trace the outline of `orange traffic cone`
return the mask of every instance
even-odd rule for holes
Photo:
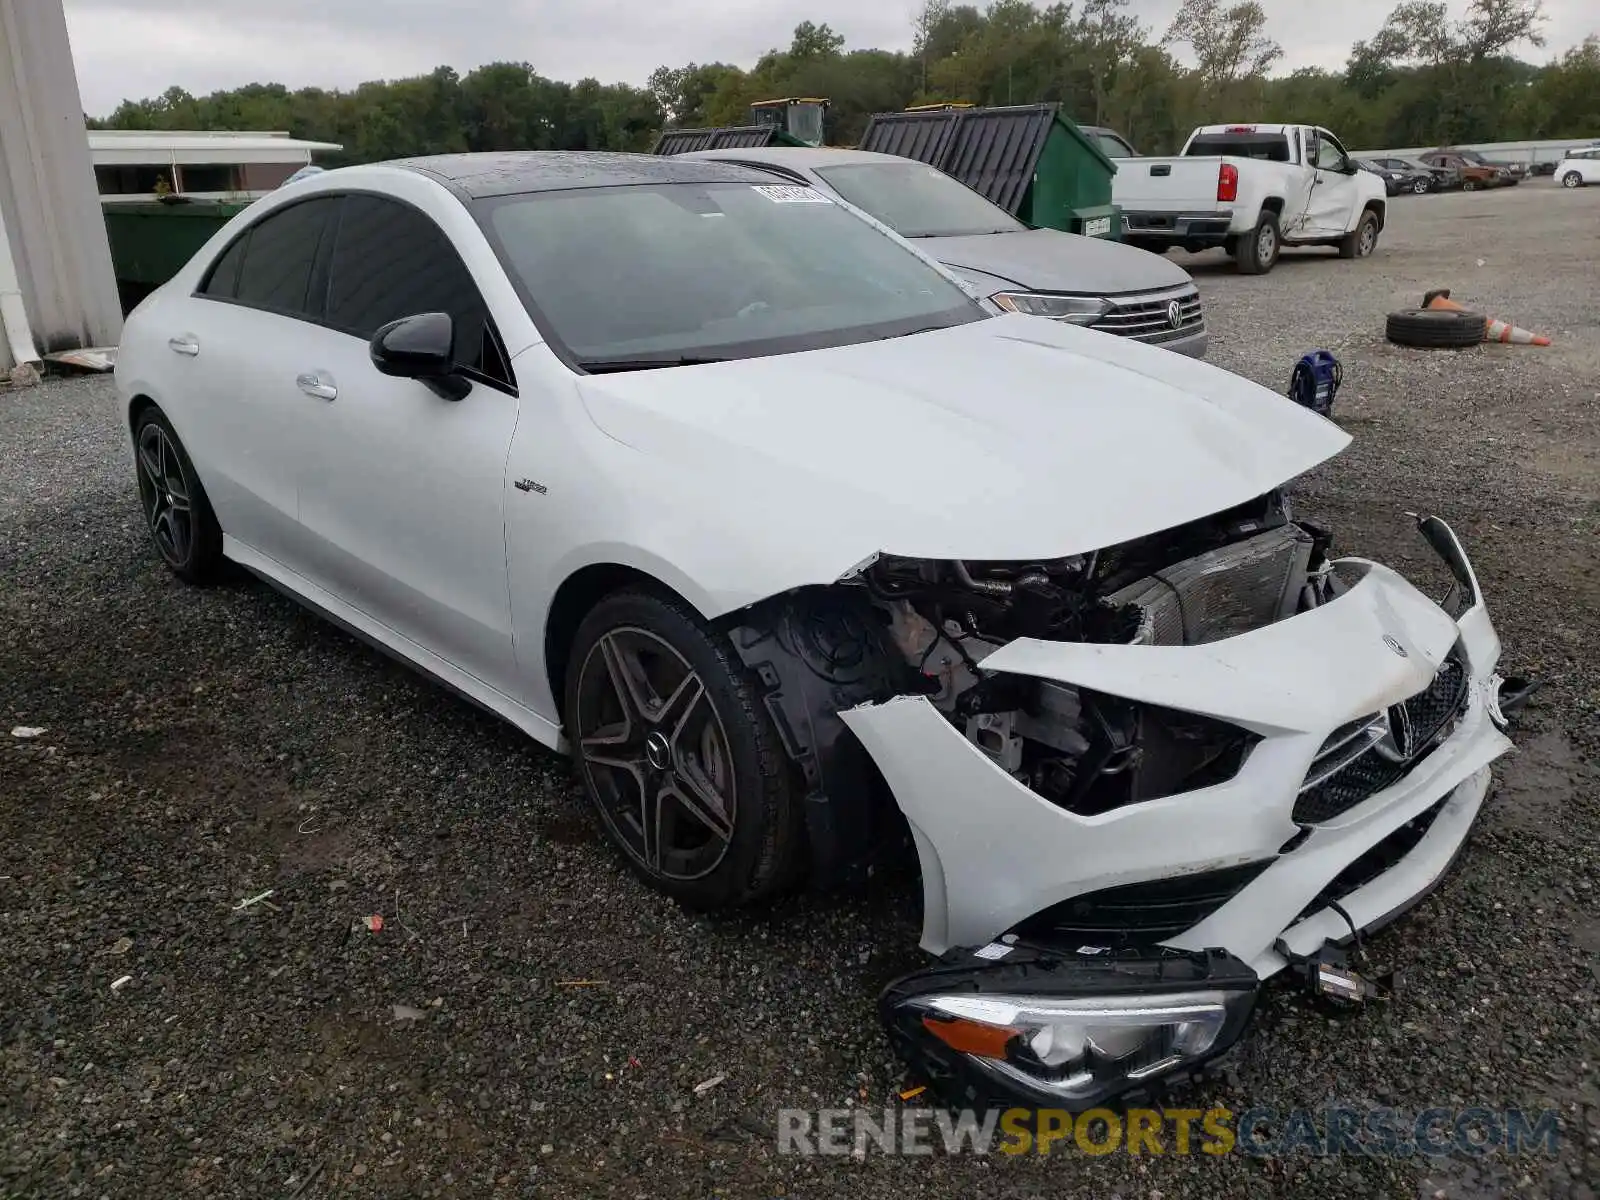
[[[1485,340],[1496,343],[1542,346],[1552,346],[1551,338],[1535,334],[1496,318],[1488,317]],[[1424,308],[1465,312],[1470,310],[1452,300],[1448,289],[1428,292],[1423,298]]]

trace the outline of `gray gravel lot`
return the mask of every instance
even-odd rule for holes
[[[1432,509],[1450,518],[1474,555],[1513,669],[1545,678],[1475,836],[1443,888],[1371,946],[1405,971],[1393,1000],[1340,1016],[1273,985],[1254,1032],[1195,1105],[1560,1108],[1566,1125],[1557,1159],[1086,1158],[804,1159],[775,1153],[777,1108],[889,1103],[905,1083],[877,1028],[872,1001],[888,977],[919,964],[915,880],[889,871],[864,895],[796,898],[762,914],[696,918],[642,889],[596,837],[561,762],[253,582],[192,591],[169,576],[146,543],[107,378],[66,380],[0,398],[8,451],[0,457],[0,1196],[953,1196],[1592,1196],[1600,1166],[1600,552],[1600,188],[1571,193],[1535,182],[1510,191],[1397,200],[1377,257],[1359,263],[1292,251],[1268,278],[1240,278],[1216,256],[1180,257],[1202,283],[1215,336],[1213,361],[1277,389],[1305,350],[1332,348],[1348,369],[1337,415],[1356,443],[1299,487],[1299,506],[1337,529],[1341,546],[1426,576],[1434,566],[1404,513]],[[1554,347],[1416,353],[1383,343],[1382,316],[1436,286],[1558,340]],[[272,888],[270,905],[234,906]]]

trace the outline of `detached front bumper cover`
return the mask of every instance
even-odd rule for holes
[[[1156,1082],[1186,1076],[1236,1041],[1248,1020],[1259,982],[1405,912],[1438,883],[1465,841],[1488,790],[1490,762],[1508,750],[1504,711],[1527,697],[1521,680],[1501,698],[1500,647],[1469,560],[1447,524],[1424,516],[1418,530],[1449,567],[1454,586],[1441,602],[1429,599],[1391,570],[1363,560],[1340,561],[1355,581],[1338,599],[1274,624],[1207,645],[1170,648],[1017,640],[986,658],[984,669],[1032,676],[1235,722],[1261,739],[1234,779],[1086,817],[1056,807],[995,765],[920,698],[903,698],[841,714],[874,756],[910,823],[924,870],[924,948],[942,956],[939,966],[894,983],[883,996],[883,1017],[897,1047],[951,1104],[1084,1108],[1153,1091]],[[1321,753],[1347,728],[1362,728],[1377,714],[1427,698],[1452,668],[1465,673],[1456,714],[1393,775],[1333,808],[1298,810]],[[1148,938],[1106,928],[1082,944],[1045,918],[1069,904],[1099,911],[1093,902],[1189,880],[1207,882],[1210,907],[1186,927]]]

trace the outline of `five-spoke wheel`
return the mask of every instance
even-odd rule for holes
[[[623,850],[631,866],[656,888],[698,907],[726,906],[764,897],[792,882],[805,852],[797,780],[753,680],[726,637],[708,628],[688,606],[666,595],[624,590],[602,599],[579,626],[566,667],[563,711],[580,777],[606,834]]]
[[[146,523],[157,549],[166,565],[187,582],[202,583],[214,577],[222,564],[222,533],[195,470],[165,415],[155,406],[146,406],[134,419],[133,432],[138,490]]]

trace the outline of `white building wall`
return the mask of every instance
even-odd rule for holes
[[[105,227],[89,156],[86,130],[61,0],[0,0],[0,322],[0,373],[55,349],[114,344],[120,334],[121,317]]]

